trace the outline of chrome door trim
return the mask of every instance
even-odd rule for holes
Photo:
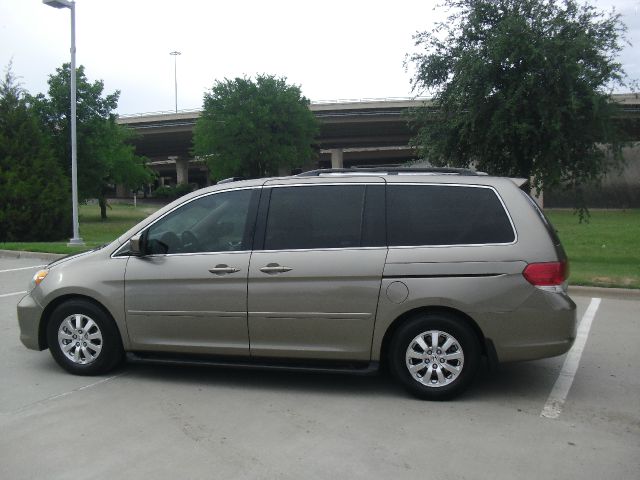
[[[166,310],[168,311],[160,310],[127,310],[127,315],[152,316],[156,316],[160,315],[165,316],[184,316],[197,317],[210,316],[231,317],[246,316],[245,312],[210,311],[196,311]]]
[[[374,315],[373,313],[359,312],[350,313],[348,312],[333,312],[329,313],[325,312],[264,312],[250,311],[248,313],[249,317],[256,316],[270,318],[315,318],[338,319],[342,320],[349,319],[357,320],[370,318]]]

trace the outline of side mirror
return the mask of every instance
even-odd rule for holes
[[[132,256],[144,256],[143,246],[142,235],[135,235],[129,239],[129,250]]]

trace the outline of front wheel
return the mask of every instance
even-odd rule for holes
[[[446,400],[461,394],[470,384],[477,371],[480,361],[480,346],[474,332],[456,316],[445,313],[418,314],[399,327],[393,336],[390,348],[390,366],[395,378],[416,396],[429,400]]]
[[[70,373],[78,375],[97,375],[106,373],[116,367],[123,359],[124,353],[119,333],[113,320],[100,308],[92,303],[82,300],[71,300],[61,304],[53,311],[47,326],[47,340],[50,351],[57,363]]]

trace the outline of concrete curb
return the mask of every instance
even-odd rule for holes
[[[58,254],[39,252],[20,251],[8,250],[4,250],[0,249],[0,258],[16,258],[35,259],[45,261],[54,261],[67,255],[64,254]]]
[[[640,289],[611,288],[587,286],[569,286],[569,294],[573,295],[603,297],[629,299],[640,299]]]

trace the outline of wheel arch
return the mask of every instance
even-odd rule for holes
[[[488,357],[491,361],[492,354],[490,350],[490,346],[486,345],[491,341],[487,339],[474,319],[467,314],[455,308],[442,306],[423,306],[405,312],[399,316],[390,324],[385,333],[381,344],[380,361],[380,365],[387,365],[389,348],[392,339],[398,328],[414,316],[419,314],[440,313],[444,313],[455,316],[471,328],[477,339],[480,346],[481,354]]]
[[[40,350],[48,349],[47,334],[47,326],[51,318],[52,314],[59,305],[71,300],[81,300],[92,304],[104,312],[111,320],[115,326],[118,333],[121,344],[123,344],[122,332],[110,311],[99,301],[89,296],[80,294],[66,294],[55,298],[45,307],[39,324],[38,337],[38,341]]]

